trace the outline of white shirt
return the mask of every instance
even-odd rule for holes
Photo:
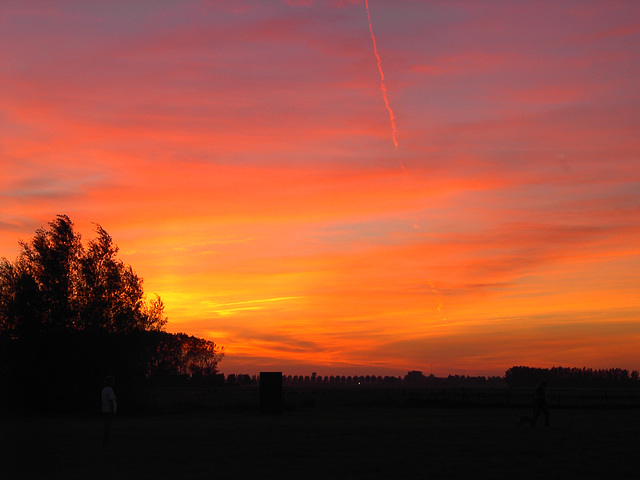
[[[113,401],[113,413],[115,413],[117,405],[116,400],[116,396],[111,386],[107,386],[102,389],[102,413],[111,413],[112,411],[110,401]]]

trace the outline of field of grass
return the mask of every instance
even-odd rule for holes
[[[640,409],[552,409],[552,424],[550,428],[522,426],[510,408],[299,408],[281,414],[264,415],[253,409],[224,409],[200,410],[184,413],[120,416],[113,427],[112,442],[108,447],[101,447],[101,419],[97,416],[50,416],[2,415],[0,478],[6,480],[23,478],[70,479],[182,479],[205,478],[228,479],[377,479],[430,478],[437,479],[518,478],[638,478],[636,457],[639,445]]]

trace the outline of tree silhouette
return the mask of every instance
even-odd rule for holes
[[[510,386],[533,386],[546,379],[550,385],[568,387],[605,387],[614,386],[618,387],[631,386],[636,387],[638,383],[639,373],[635,370],[631,372],[625,369],[614,368],[596,370],[584,367],[580,368],[563,367],[541,368],[522,366],[513,366],[505,372],[505,382]]]
[[[162,330],[167,323],[162,300],[157,294],[148,302],[143,289],[143,280],[132,268],[117,257],[118,249],[111,237],[100,225],[96,225],[97,237],[84,246],[69,217],[59,214],[47,229],[39,228],[30,242],[20,242],[20,251],[14,263],[3,257],[0,261],[0,376],[4,402],[37,402],[40,395],[57,393],[58,401],[71,405],[83,402],[106,374],[116,374],[120,388],[133,390],[135,384],[148,377],[184,374],[215,374],[222,354],[214,342],[183,334],[170,334]]]
[[[97,328],[102,330],[121,333],[137,330],[147,330],[160,331],[167,321],[163,314],[164,305],[159,295],[147,305],[144,301],[143,281],[132,269],[117,258],[118,248],[113,242],[111,237],[101,226],[97,225],[98,238],[89,242],[87,251],[80,261],[79,308],[83,328],[93,329]]]

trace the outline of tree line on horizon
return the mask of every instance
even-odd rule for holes
[[[504,378],[506,383],[510,386],[527,386],[545,381],[551,386],[574,387],[640,387],[640,374],[638,370],[631,370],[617,368],[601,369],[569,367],[561,367],[543,368],[523,366],[515,366],[506,370]]]
[[[566,367],[541,368],[522,366],[515,366],[508,369],[503,376],[476,376],[453,374],[441,377],[432,374],[424,375],[421,371],[413,370],[402,376],[360,375],[319,375],[315,372],[310,375],[291,375],[283,374],[283,385],[290,385],[375,386],[440,387],[527,387],[535,388],[540,382],[545,381],[552,387],[640,387],[639,372],[619,368],[601,369]],[[218,375],[218,379],[209,383],[223,386],[244,386],[259,385],[260,375],[238,374]],[[188,384],[188,378],[183,378],[184,384]]]
[[[45,228],[38,229],[30,242],[19,241],[20,251],[14,263],[2,257],[0,264],[0,400],[5,405],[57,404],[73,407],[90,401],[94,403],[105,375],[115,375],[121,391],[133,391],[145,380],[176,375],[215,375],[223,352],[214,342],[182,333],[174,334],[165,331],[167,320],[161,298],[157,295],[148,301],[143,288],[143,279],[117,256],[119,250],[110,236],[100,225],[96,225],[97,237],[84,246],[68,215],[59,215]]]

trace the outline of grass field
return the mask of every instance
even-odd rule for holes
[[[101,446],[101,421],[99,417],[66,416],[62,417],[2,415],[2,451],[0,479],[183,479],[204,478],[227,479],[400,479],[419,478],[442,479],[639,478],[636,457],[639,449],[640,409],[552,409],[552,424],[550,428],[521,426],[513,411],[505,408],[307,408],[300,408],[277,415],[263,415],[254,410],[201,410],[184,413],[120,416],[114,425],[111,444],[105,448]]]

